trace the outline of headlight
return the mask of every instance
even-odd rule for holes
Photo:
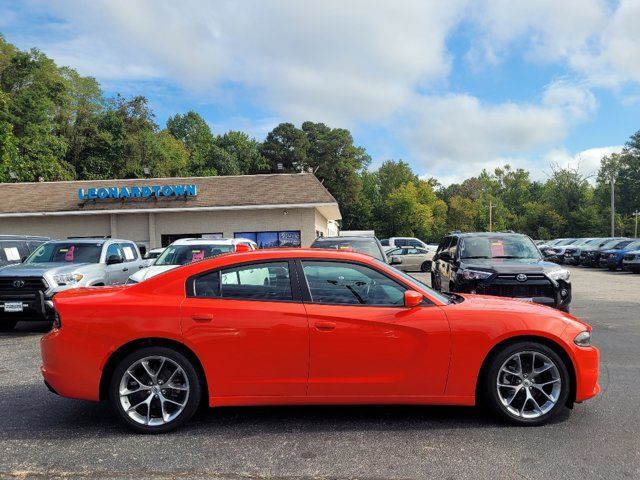
[[[616,255],[612,253],[608,255],[608,258],[612,259],[615,258]]]
[[[574,338],[574,343],[579,346],[584,347],[590,346],[591,344],[591,332],[589,331],[584,331],[580,333]]]
[[[53,278],[56,283],[61,286],[66,285],[74,285],[81,281],[85,277],[81,274],[61,274],[57,275],[54,275]]]
[[[570,277],[570,271],[565,269],[557,269],[559,270],[554,270],[548,273],[548,277],[554,280],[561,280],[568,281]]]
[[[489,278],[492,274],[491,272],[469,269],[464,269],[462,273],[462,277],[466,280],[483,280]]]

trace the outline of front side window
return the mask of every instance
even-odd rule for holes
[[[193,285],[193,295],[197,297],[205,297],[254,300],[289,301],[293,299],[290,279],[288,262],[271,262],[267,263],[246,265],[208,273],[195,278]]]
[[[115,256],[122,258],[124,261],[124,256],[121,249],[119,245],[114,243],[109,245],[106,252],[106,259],[107,261],[110,257]]]
[[[363,265],[340,262],[310,261],[303,261],[302,264],[304,273],[311,296],[311,300],[315,303],[349,305],[394,306],[403,306],[405,287],[375,269]]]
[[[409,243],[410,242],[406,239],[400,239],[400,238],[395,240],[395,245],[400,247],[407,246]]]
[[[28,264],[47,263],[99,263],[102,250],[102,244],[87,243],[61,242],[59,243],[48,243],[42,245],[24,262]]]

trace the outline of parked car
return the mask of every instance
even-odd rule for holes
[[[366,254],[371,256],[379,260],[386,262],[390,261],[386,255],[380,242],[376,237],[368,237],[354,236],[352,237],[343,236],[339,237],[319,237],[312,243],[311,248],[337,249],[337,250],[350,251]]]
[[[599,266],[599,262],[602,251],[620,248],[621,245],[631,242],[633,240],[626,238],[613,238],[598,247],[586,248],[581,250],[580,255],[580,264],[584,266],[590,266],[595,267]]]
[[[0,235],[0,268],[11,264],[20,263],[26,259],[38,246],[51,239],[47,237],[16,235]]]
[[[143,267],[138,248],[135,243],[127,240],[96,238],[92,239],[73,239],[50,241],[39,246],[23,263],[10,265],[0,269],[0,330],[12,330],[19,320],[35,319],[52,320],[54,316],[52,298],[61,291],[82,287],[124,284],[131,272]]]
[[[623,258],[623,269],[628,271],[632,271],[634,273],[640,273],[640,249],[632,251],[627,251]]]
[[[314,404],[486,404],[504,420],[521,425],[545,424],[574,403],[585,401],[598,393],[599,351],[590,344],[591,327],[574,317],[546,308],[509,299],[460,294],[442,295],[408,275],[368,255],[319,249],[272,249],[225,255],[194,263],[131,286],[64,292],[53,298],[58,316],[52,331],[41,340],[42,373],[49,388],[60,395],[89,401],[109,400],[121,421],[138,432],[164,433],[185,423],[205,400],[211,407],[228,406]]]
[[[488,233],[457,233],[448,235],[441,241],[432,263],[432,284],[438,291],[463,292],[512,297],[527,302],[538,303],[568,311],[571,300],[570,272],[564,268],[543,259],[538,249],[528,236],[514,233]]]
[[[419,239],[414,237],[391,237],[387,239],[380,240],[381,246],[382,244],[384,250],[387,251],[399,247],[416,247],[421,248],[435,252],[435,247],[426,243]]]
[[[561,264],[565,263],[565,254],[567,250],[573,250],[583,245],[589,241],[594,240],[594,238],[577,238],[569,241],[561,242],[551,247],[547,250],[545,255],[546,259],[557,263]]]
[[[599,266],[603,268],[608,268],[611,272],[623,267],[623,259],[626,252],[640,249],[640,241],[634,241],[630,240],[619,243],[616,248],[602,251],[599,260]]]
[[[127,284],[138,283],[159,274],[186,264],[227,253],[236,252],[239,246],[243,246],[250,250],[254,250],[258,248],[256,243],[251,240],[242,238],[224,239],[216,239],[186,238],[177,240],[167,247],[160,256],[156,259],[152,265],[134,273],[128,279]]]
[[[145,253],[143,257],[143,261],[144,265],[148,267],[148,266],[152,265],[157,258],[165,251],[165,247],[160,247],[162,248],[158,248],[152,249]]]
[[[399,248],[394,248],[386,252],[387,257],[390,259],[390,263],[395,264],[397,268],[403,271],[414,271],[431,272],[431,263],[435,252],[419,247],[401,247]],[[398,264],[391,261],[392,257],[398,257],[400,261]]]
[[[606,243],[612,239],[608,237],[599,238],[587,239],[584,241],[574,245],[567,246],[564,251],[564,263],[571,265],[580,265],[581,261],[580,258],[582,250],[596,249],[602,247]]]

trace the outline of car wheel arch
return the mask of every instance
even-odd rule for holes
[[[202,399],[208,406],[209,402],[209,391],[207,378],[203,367],[200,360],[193,350],[183,343],[171,339],[159,337],[150,337],[146,338],[138,338],[122,345],[110,354],[102,370],[99,388],[99,400],[108,400],[109,385],[112,375],[119,362],[129,354],[139,348],[151,346],[160,346],[175,349],[187,357],[192,362],[201,383]]]
[[[570,379],[570,386],[567,407],[572,408],[575,401],[577,385],[575,366],[571,356],[563,346],[558,342],[545,336],[531,335],[516,335],[518,336],[509,337],[500,341],[494,345],[485,357],[479,370],[476,380],[475,393],[476,401],[483,398],[481,390],[483,377],[486,373],[492,359],[498,352],[512,344],[524,341],[537,342],[542,344],[552,349],[565,363]]]

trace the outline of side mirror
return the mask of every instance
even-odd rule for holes
[[[389,264],[392,265],[397,265],[402,264],[402,260],[399,256],[395,255],[392,255],[390,258]]]
[[[410,290],[404,291],[404,306],[408,308],[413,308],[419,306],[423,301],[423,295],[416,291]]]
[[[106,264],[109,265],[117,264],[125,262],[124,261],[124,259],[119,255],[110,255],[107,259],[107,260]]]

